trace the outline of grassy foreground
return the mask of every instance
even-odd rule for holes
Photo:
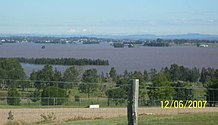
[[[168,115],[140,115],[139,118],[139,125],[184,125],[217,125],[218,123],[218,113],[197,113],[193,114],[186,114]],[[125,117],[120,117],[116,118],[103,119],[91,120],[85,120],[71,121],[63,123],[52,123],[42,124],[45,125],[127,125],[127,118]]]

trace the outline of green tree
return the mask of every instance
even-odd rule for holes
[[[22,90],[23,91],[25,91],[26,87],[28,92],[28,88],[30,87],[30,82],[28,81],[19,81],[18,84]]]
[[[127,95],[129,91],[129,87],[130,83],[129,85],[130,79],[131,78],[127,78],[123,77],[119,79],[118,79],[116,83],[116,87],[118,87],[122,89],[122,91],[123,89],[126,95]]]
[[[153,69],[150,69],[149,76],[149,80],[150,82],[153,78],[153,77],[157,75],[157,70],[155,68],[151,68]]]
[[[72,67],[67,68],[64,73],[63,78],[64,81],[69,83],[61,83],[60,82],[59,87],[64,88],[65,88],[66,90],[71,88],[75,85],[69,82],[77,82],[81,81],[81,74],[82,70],[78,67],[74,66],[70,66]]]
[[[173,64],[173,66],[172,64],[169,70],[170,74],[170,78],[172,81],[176,81],[179,80],[180,76],[180,69],[178,65],[177,64]]]
[[[88,95],[88,99],[90,96],[90,94],[97,90],[98,87],[96,83],[98,82],[98,78],[97,71],[96,69],[90,69],[86,70],[83,74],[82,81],[85,83],[80,84],[78,90],[79,88],[80,92],[89,94]]]
[[[189,74],[188,81],[193,82],[198,82],[198,80],[200,76],[199,69],[198,69],[195,67],[189,71]]]
[[[30,99],[34,102],[35,102],[39,101],[41,96],[41,92],[40,91],[36,89],[35,91],[30,94]]]
[[[108,80],[107,77],[106,78],[104,72],[101,72],[101,74],[100,78],[99,78],[101,83],[109,82],[106,80]]]
[[[144,81],[146,81],[146,83],[149,79],[148,72],[145,70],[144,69],[143,76]]]
[[[14,59],[12,59],[0,58],[0,79],[10,79],[8,80],[3,80],[2,84],[1,82],[2,89],[6,88],[6,87],[10,88],[11,87],[17,87],[17,83],[14,81],[17,80],[22,80],[26,78],[26,76],[22,67],[18,60]],[[13,80],[14,78],[15,80]]]
[[[192,76],[190,75],[193,75],[191,70],[183,66],[178,66],[179,68],[179,72],[178,70],[179,76],[177,80],[185,81],[189,81],[193,79],[191,78]],[[189,80],[189,78],[190,78],[190,79]]]
[[[56,69],[55,69],[53,77],[53,79],[51,80],[56,81],[61,81],[62,80],[62,76],[61,72]]]
[[[191,84],[186,82],[180,81],[175,82],[172,86],[173,88],[174,86],[174,94],[173,99],[176,100],[189,100],[193,99],[193,90],[190,88]]]
[[[49,86],[45,88],[44,88],[41,95],[41,104],[44,105],[61,105],[65,103],[67,99],[68,98],[67,93],[65,90],[58,87],[53,86]]]
[[[170,100],[173,96],[173,88],[172,90],[171,85],[166,76],[162,73],[158,73],[158,74],[154,76],[152,80],[152,84],[149,88],[148,95],[151,101],[152,100],[153,102],[157,101],[159,102],[161,100]]]
[[[97,70],[95,69],[90,69],[86,70],[83,74],[82,79],[83,82],[90,83],[96,83],[98,79]]]
[[[115,83],[117,79],[117,73],[115,68],[113,67],[112,67],[109,73],[110,76]]]
[[[22,80],[20,79],[25,79],[25,77],[26,77],[23,69],[19,61],[15,59],[7,59],[1,58],[0,61],[0,78],[3,79],[17,79]]]
[[[127,70],[125,70],[124,73],[123,77],[126,79],[129,78],[130,75],[129,74]]]
[[[28,79],[33,80],[37,80],[37,72],[35,72],[34,69],[30,75],[30,78]]]
[[[20,98],[20,94],[18,92],[16,88],[13,87],[9,89],[8,92],[7,100],[7,104],[12,105],[19,105],[21,100]]]
[[[110,105],[110,101],[113,101],[117,107],[118,104],[122,105],[125,101],[127,98],[126,92],[121,88],[112,88],[114,89],[110,89],[106,91],[106,94],[108,98],[108,107]]]
[[[205,69],[207,68],[202,68],[200,76],[200,80],[198,80],[204,84],[208,83],[210,80],[214,75],[215,70],[213,68],[209,68]]]
[[[217,97],[218,93],[218,68],[216,71],[215,69],[214,75],[215,76],[211,78],[207,86],[207,92],[206,90],[207,94],[207,102],[208,102],[210,106],[216,106],[216,102],[218,101],[218,95]]]
[[[138,71],[133,71],[135,72],[131,74],[130,79],[139,79],[139,83],[140,81],[139,85],[144,85],[142,84],[146,81],[144,81],[144,76],[142,72]]]
[[[52,81],[53,80],[54,70],[53,72],[53,67],[50,65],[45,65],[42,70],[40,70],[37,74],[37,80],[46,81]]]
[[[80,75],[81,77],[81,70],[80,70],[76,67],[75,66],[71,66],[69,69],[68,67],[64,73],[64,81],[69,82],[74,82],[82,80],[81,79]]]
[[[62,81],[62,76],[61,72],[56,69],[55,70],[53,76],[53,77],[52,81],[54,82],[50,82],[49,85],[50,86],[60,86],[58,85],[62,83],[59,81]]]
[[[33,71],[30,76],[30,79],[35,80],[35,83],[34,84],[37,89],[40,90],[45,87],[48,86],[52,86],[55,84],[50,82],[51,81],[60,79],[61,75],[61,73],[60,72],[56,70],[54,73],[53,68],[51,65],[45,65],[42,70],[36,71],[38,72]],[[55,78],[54,76],[55,74]]]

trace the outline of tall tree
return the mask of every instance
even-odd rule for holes
[[[198,82],[200,76],[199,69],[198,69],[195,67],[193,68],[189,71],[189,74],[188,81],[193,82]]]
[[[174,87],[174,94],[173,99],[176,100],[189,100],[193,99],[193,94],[194,94],[192,89],[190,88],[191,84],[187,82],[180,81],[176,81],[178,82],[173,83],[172,87]]]
[[[152,80],[152,84],[149,88],[149,92],[148,93],[150,100],[154,101],[157,100],[170,100],[173,96],[173,88],[172,90],[171,85],[166,76],[162,73],[158,73],[158,74],[154,76]]]
[[[183,66],[178,66],[179,68],[179,72],[178,70],[179,76],[177,80],[185,81],[189,81],[193,79],[188,79],[191,77],[189,76],[193,74],[190,73],[192,73],[190,69]]]
[[[52,86],[57,86],[61,83],[62,79],[62,75],[61,72],[56,69],[55,69],[52,80],[54,82],[50,82],[49,85]]]
[[[113,67],[112,67],[109,73],[110,76],[115,83],[117,79],[117,73],[115,68]]]
[[[53,67],[50,65],[45,65],[42,70],[39,71],[37,75],[37,80],[46,81],[52,81],[53,80],[54,70],[53,72]]]
[[[25,74],[23,69],[19,61],[15,59],[2,59],[1,57],[0,62],[0,74],[3,74],[1,75],[0,76],[0,78],[7,79],[25,79]]]
[[[202,68],[200,76],[200,80],[198,80],[204,84],[210,81],[210,80],[214,75],[215,69],[211,68],[207,68],[206,70],[206,68]]]
[[[144,82],[145,80],[147,82],[149,78],[148,73],[146,70],[144,70],[143,75]]]
[[[7,103],[10,105],[19,105],[21,100],[20,97],[20,95],[15,87],[13,87],[8,90]]]
[[[53,67],[50,65],[45,65],[42,70],[36,71],[38,72],[33,71],[30,76],[31,76],[30,78],[34,80],[34,79],[36,80],[34,84],[37,89],[39,90],[47,86],[52,85],[54,85],[50,82],[54,80],[54,74]]]
[[[218,95],[217,97],[218,93],[218,68],[216,71],[215,69],[214,75],[215,76],[211,78],[207,86],[207,101],[208,101],[210,106],[216,106],[216,102],[218,101]]]
[[[114,89],[110,89],[106,91],[106,94],[108,98],[108,107],[110,105],[110,101],[113,101],[117,107],[118,104],[120,104],[120,105],[124,103],[127,98],[127,94],[125,92],[122,88],[112,88]]]
[[[64,73],[64,81],[69,82],[74,82],[82,80],[81,79],[80,75],[81,77],[81,70],[78,69],[78,67],[72,66],[69,68],[68,67]]]
[[[1,87],[2,89],[14,87],[17,87],[17,82],[14,81],[17,80],[23,80],[27,77],[26,76],[22,67],[19,61],[15,59],[9,59],[1,58],[0,61],[0,79],[3,79],[1,83]]]
[[[170,78],[172,81],[176,81],[179,80],[180,74],[180,69],[178,65],[177,64],[173,64],[173,66],[172,64],[169,70],[170,74]]]
[[[130,78],[123,77],[119,79],[118,79],[116,83],[116,87],[118,87],[122,89],[122,91],[123,89],[126,95],[127,95],[129,91],[129,86],[130,88],[129,84],[130,86],[129,81],[130,83]]]
[[[62,80],[62,76],[61,72],[56,69],[55,69],[53,77],[53,79],[51,80],[56,81],[61,81]]]
[[[28,79],[33,80],[37,80],[37,71],[36,73],[34,69],[30,75],[30,78]]]
[[[90,69],[86,70],[83,74],[82,81],[85,83],[80,84],[78,90],[79,88],[80,92],[86,93],[88,94],[88,98],[91,96],[89,95],[98,89],[96,88],[98,88],[96,83],[98,82],[98,78],[97,71],[96,69]]]
[[[131,74],[131,79],[139,79],[140,83],[141,86],[141,83],[144,83],[144,77],[142,73],[143,72],[137,71],[133,71],[135,72]]]

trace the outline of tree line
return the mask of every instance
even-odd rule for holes
[[[170,45],[170,43],[169,42],[165,42],[165,41],[159,38],[157,39],[152,41],[146,42],[145,41],[144,46],[157,47],[169,47]]]
[[[20,93],[18,90],[20,87],[23,92],[31,86],[35,89],[29,93],[30,99],[34,102],[40,101],[42,105],[60,105],[65,103],[69,97],[70,90],[78,89],[80,93],[86,93],[88,98],[95,92],[100,92],[99,97],[108,97],[108,106],[110,106],[111,102],[115,103],[117,105],[122,105],[127,99],[128,94],[129,90],[129,81],[132,79],[140,79],[140,86],[139,97],[142,101],[143,105],[151,105],[156,104],[162,100],[168,100],[172,99],[177,100],[184,100],[195,99],[199,98],[194,95],[193,87],[194,88],[196,84],[201,85],[205,88],[206,92],[204,96],[205,96],[208,101],[210,106],[215,106],[218,100],[217,96],[213,96],[218,94],[218,69],[208,68],[203,68],[200,70],[197,68],[189,68],[175,64],[174,64],[169,67],[162,68],[159,72],[155,69],[151,69],[150,71],[144,70],[143,72],[139,71],[130,72],[125,70],[123,74],[118,74],[115,68],[113,66],[108,73],[104,74],[104,73],[99,74],[96,69],[89,69],[84,71],[78,67],[72,66],[66,69],[64,73],[62,73],[51,66],[53,65],[45,65],[41,70],[35,71],[31,73],[29,78],[27,78],[20,63],[17,59],[0,59],[0,82],[1,90],[8,90],[7,98],[8,104],[13,105],[18,105],[20,101]],[[78,101],[80,95],[74,95]]]
[[[16,59],[20,62],[22,63],[37,64],[42,64],[59,65],[109,65],[109,61],[108,60],[94,59],[89,59],[83,58],[85,59],[68,58],[25,58],[22,57],[18,58],[13,58]]]

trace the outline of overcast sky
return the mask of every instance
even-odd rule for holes
[[[191,33],[218,34],[218,0],[0,0],[0,33],[3,34],[158,34],[172,34]]]

